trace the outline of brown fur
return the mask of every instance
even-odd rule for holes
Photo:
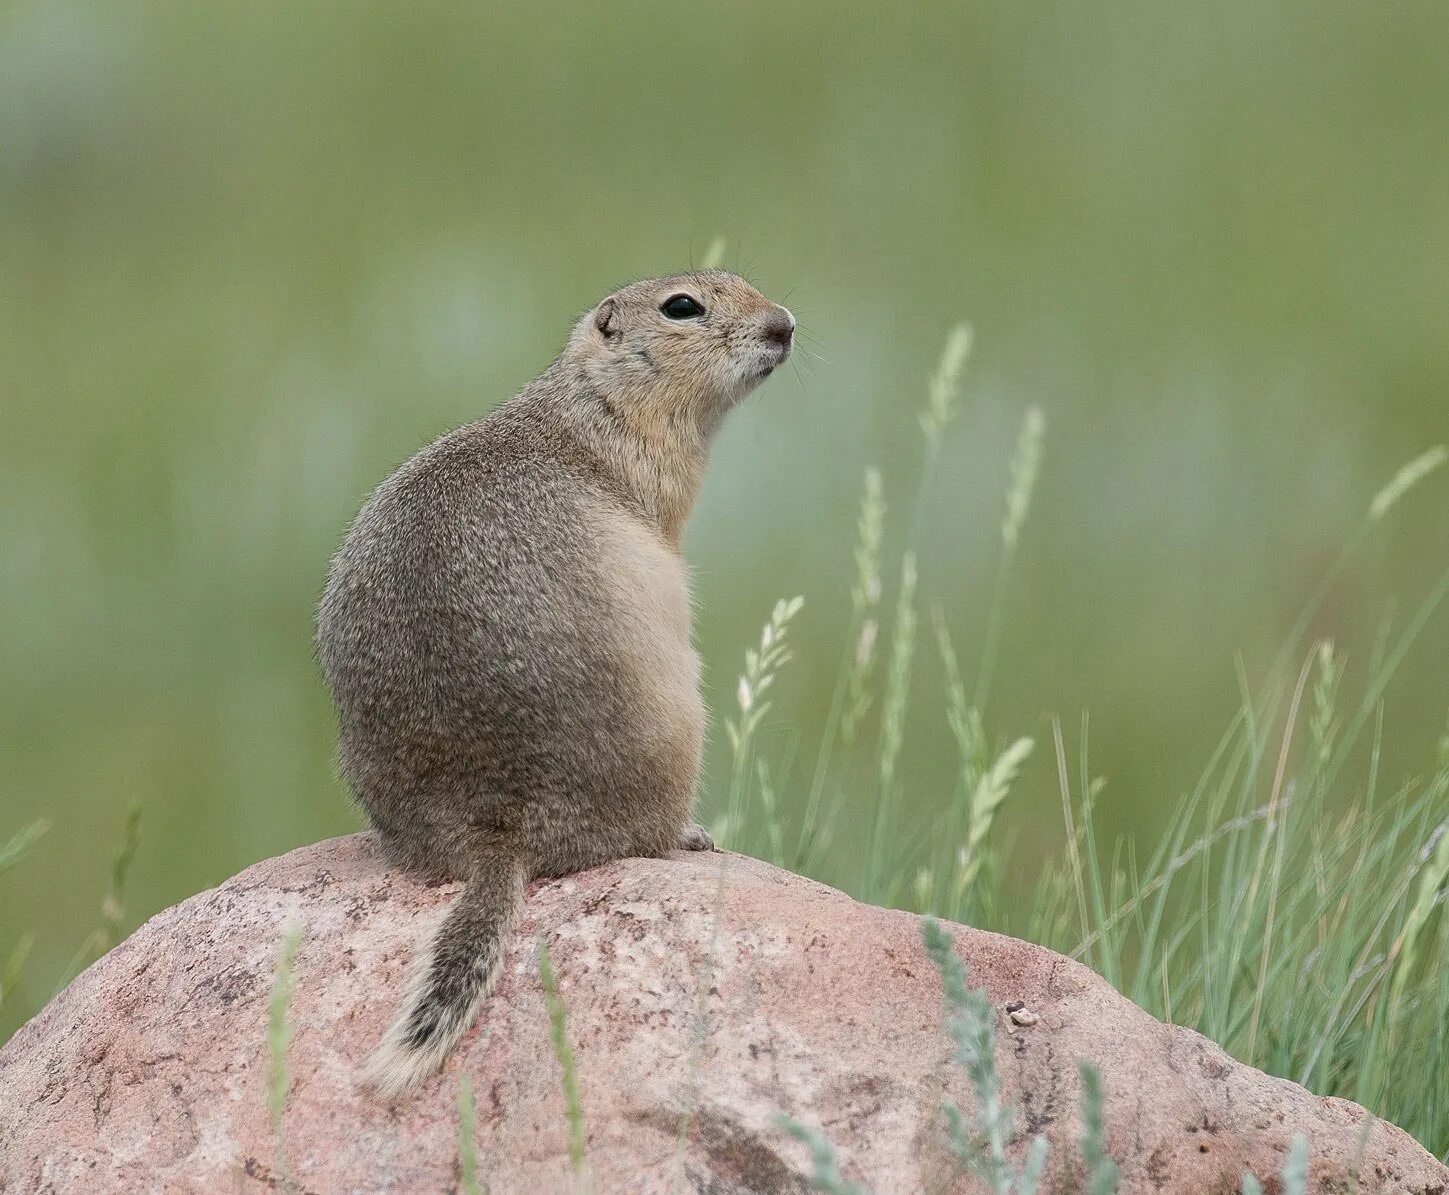
[[[789,355],[794,319],[734,275],[708,271],[631,284],[580,318],[565,350],[541,376],[488,417],[444,436],[402,466],[365,504],[335,558],[319,614],[318,653],[340,715],[342,771],[394,861],[427,874],[468,881],[418,968],[404,1011],[369,1065],[369,1080],[384,1095],[402,1092],[436,1071],[492,986],[526,879],[588,868],[618,857],[713,845],[690,817],[704,727],[697,658],[690,643],[690,596],[678,540],[703,475],[709,441],[724,415]],[[703,305],[703,316],[675,320],[660,305],[682,293]]]

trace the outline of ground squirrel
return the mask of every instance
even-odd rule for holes
[[[713,847],[709,834],[690,819],[705,723],[680,533],[698,489],[711,437],[724,415],[786,359],[792,348],[795,318],[732,273],[709,270],[628,284],[579,319],[564,350],[542,375],[485,418],[440,438],[404,464],[366,501],[333,561],[318,620],[319,659],[340,715],[340,768],[394,863],[466,885],[416,966],[403,1011],[368,1064],[367,1080],[382,1095],[399,1095],[439,1069],[498,976],[504,943],[531,877],[563,875],[620,857]]]

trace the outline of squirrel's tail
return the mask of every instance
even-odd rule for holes
[[[525,878],[523,864],[514,857],[484,869],[470,878],[414,969],[402,1011],[367,1064],[364,1078],[371,1088],[386,1099],[401,1095],[437,1071],[470,1023],[497,980],[507,939],[521,908]]]

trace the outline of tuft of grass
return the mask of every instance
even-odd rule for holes
[[[0,876],[26,857],[34,846],[50,829],[50,823],[42,818],[25,826],[0,847]],[[0,967],[0,1008],[18,987],[20,974],[34,945],[34,935],[24,932],[16,942]]]
[[[970,324],[961,321],[948,331],[938,363],[928,382],[926,401],[918,416],[918,423],[923,435],[921,467],[906,550],[914,551],[917,547],[947,428],[957,417],[960,411],[959,397],[961,380],[971,351],[974,335]]]
[[[586,1189],[588,1184],[586,1162],[586,1137],[576,1063],[567,1032],[566,1008],[559,991],[546,941],[540,937],[537,952],[539,971],[549,1019],[552,1044],[561,1068],[568,1126],[568,1148],[571,1168],[579,1189]]]
[[[1308,1159],[1308,1149],[1306,1139],[1301,1135],[1295,1135],[1291,1140],[1288,1155],[1281,1173],[1284,1195],[1308,1195],[1309,1186]]]
[[[896,771],[903,743],[915,646],[916,616],[914,605],[917,577],[914,553],[907,552],[903,559],[896,609],[889,670],[882,710],[879,750],[879,780],[874,818],[867,853],[868,860],[864,886],[865,898],[882,904],[895,894],[885,883],[887,845],[897,789]]]
[[[1369,507],[1369,518],[1373,521],[1381,520],[1406,494],[1449,460],[1449,447],[1438,445],[1429,449],[1402,467],[1396,474],[1374,497]]]
[[[1022,767],[1034,749],[1034,741],[1029,738],[1020,738],[1010,745],[978,779],[967,808],[966,834],[960,864],[958,883],[965,888],[974,883],[980,871],[985,843],[996,815],[1006,798]]]
[[[871,686],[876,663],[879,628],[878,609],[881,597],[881,548],[886,507],[880,471],[870,466],[866,471],[860,512],[857,524],[858,541],[855,550],[856,580],[851,592],[851,613],[831,703],[821,736],[797,844],[795,867],[801,871],[822,854],[829,838],[821,823],[823,801],[837,742],[848,750],[855,744],[858,728],[874,701]]]
[[[102,905],[102,927],[103,937],[102,950],[108,950],[121,940],[124,911],[123,899],[128,875],[139,847],[141,822],[143,813],[142,806],[136,805],[129,810],[123,834],[122,846],[113,862],[110,887]]]
[[[777,1118],[777,1123],[781,1129],[807,1146],[810,1152],[811,1168],[806,1180],[813,1189],[831,1195],[866,1195],[865,1189],[858,1184],[845,1180],[840,1173],[837,1152],[834,1147],[821,1132],[792,1118],[782,1115]]]
[[[135,804],[128,813],[123,832],[122,843],[112,863],[109,887],[101,902],[100,925],[88,935],[67,966],[56,988],[57,992],[69,984],[88,962],[114,947],[121,940],[125,914],[124,897],[129,873],[139,847],[143,808]]]
[[[51,823],[45,819],[40,819],[27,825],[13,835],[0,849],[0,874],[4,874],[22,860],[34,846],[51,828]]]
[[[1359,1132],[1349,1173],[1347,1190],[1350,1195],[1357,1195],[1361,1189],[1360,1176],[1363,1160],[1376,1120],[1372,1115],[1365,1117]]]
[[[969,1118],[949,1100],[943,1106],[949,1147],[960,1169],[969,1171],[987,1183],[994,1195],[1034,1195],[1044,1166],[1048,1142],[1039,1136],[1032,1140],[1022,1172],[1015,1173],[1006,1155],[1006,1144],[1013,1135],[1014,1110],[1002,1101],[1001,1084],[995,1061],[995,1015],[983,989],[969,989],[965,968],[955,951],[953,937],[937,920],[928,917],[921,923],[925,950],[942,977],[945,1028],[954,1045],[953,1059],[966,1073],[976,1100],[975,1116]]]
[[[1029,511],[1041,465],[1046,426],[1045,416],[1039,408],[1029,407],[1025,414],[1010,472],[1001,527],[1001,552],[994,577],[973,701],[975,709],[986,710],[1000,646],[1010,580],[1021,533]]]
[[[783,868],[787,865],[779,802],[767,761],[758,757],[755,761],[756,781],[761,801],[763,819],[767,835],[767,859],[776,866]]]
[[[676,1135],[676,1162],[678,1189],[684,1191],[688,1184],[687,1151],[700,1099],[699,1078],[709,1031],[708,1002],[713,988],[724,909],[728,870],[728,856],[722,852],[718,855],[716,888],[714,894],[709,942],[696,979],[697,997],[686,1067],[683,1107]]]
[[[1334,746],[1341,722],[1338,716],[1338,692],[1342,674],[1342,663],[1335,655],[1334,644],[1330,639],[1319,642],[1317,653],[1317,676],[1313,690],[1310,728],[1311,760],[1315,784],[1321,788],[1326,770],[1332,758]]]
[[[24,933],[16,942],[0,967],[0,1007],[14,992],[18,986],[21,973],[34,945],[34,934]]]
[[[969,324],[962,322],[949,329],[938,364],[929,382],[926,403],[918,418],[928,451],[933,456],[939,452],[944,432],[959,412],[958,402],[960,381],[970,354],[973,340],[973,330]]]
[[[788,632],[791,623],[803,607],[803,596],[775,602],[770,618],[763,628],[758,648],[745,650],[745,668],[736,687],[737,716],[727,722],[726,729],[731,746],[733,766],[725,822],[716,827],[716,839],[734,845],[734,837],[745,824],[748,809],[746,781],[756,733],[771,704],[765,696],[772,686],[779,671],[790,659]]]
[[[267,1091],[269,1116],[272,1129],[276,1170],[287,1190],[294,1189],[285,1137],[284,1116],[291,1083],[289,1061],[289,1052],[294,1032],[289,1021],[289,1010],[296,991],[294,967],[302,936],[302,925],[294,921],[285,926],[278,953],[268,1011],[268,1048],[269,1066]]]
[[[857,525],[858,543],[855,551],[856,579],[851,592],[853,633],[846,638],[855,644],[849,655],[845,683],[846,702],[840,722],[841,740],[847,744],[854,742],[856,731],[871,706],[870,684],[877,654],[875,650],[879,626],[876,615],[882,592],[880,562],[885,508],[880,471],[872,467],[866,470],[862,503]]]
[[[1108,879],[1094,835],[1090,792],[1063,799],[1068,841],[1066,868],[1049,865],[1027,933],[1043,944],[1088,961],[1140,1006],[1206,1033],[1243,1060],[1320,1092],[1352,1098],[1415,1132],[1437,1154],[1449,1149],[1443,1115],[1449,1104],[1441,1026],[1449,1014],[1449,934],[1442,911],[1449,864],[1443,806],[1449,771],[1440,766],[1427,781],[1409,780],[1388,795],[1377,791],[1377,730],[1366,736],[1364,719],[1341,715],[1342,687],[1337,659],[1321,646],[1307,654],[1318,673],[1306,747],[1299,751],[1291,735],[1306,669],[1292,697],[1280,692],[1244,702],[1195,788],[1180,802],[1150,859],[1124,861],[1119,846]],[[1388,1045],[1415,1042],[1428,1056],[1417,1080],[1390,1073]],[[1357,797],[1344,781],[1343,763],[1355,738],[1368,758]],[[1365,679],[1369,694],[1381,692],[1386,679],[1378,673]],[[1059,743],[1059,770],[1067,776],[1066,745]],[[1079,772],[1089,776],[1084,732]],[[1022,926],[998,922],[991,927],[1020,932]],[[1389,651],[1378,672],[1394,667]]]
[[[460,1187],[464,1195],[484,1195],[486,1188],[480,1182],[478,1175],[476,1100],[471,1078],[465,1075],[458,1086],[457,1105],[459,1141],[458,1146]]]
[[[1087,1060],[1079,1060],[1078,1068],[1082,1086],[1081,1106],[1082,1110],[1083,1134],[1080,1143],[1082,1157],[1087,1167],[1086,1195],[1113,1195],[1117,1186],[1117,1166],[1108,1151],[1105,1121],[1105,1096],[1099,1071]]]
[[[1036,1195],[1044,1170],[1049,1147],[1045,1137],[1039,1135],[1031,1140],[1020,1178],[1016,1186],[1016,1195]]]
[[[1397,1028],[1407,1008],[1405,993],[1419,961],[1420,940],[1437,909],[1443,904],[1449,885],[1449,817],[1436,826],[1418,855],[1422,866],[1416,883],[1414,900],[1389,952],[1388,962],[1392,968],[1389,1002],[1392,1028]],[[1440,803],[1449,792],[1449,767],[1442,767],[1430,785],[1430,807],[1443,807]]]
[[[1046,426],[1045,414],[1033,405],[1026,410],[1010,470],[1010,478],[1001,528],[1002,544],[1007,551],[1014,551],[1022,528],[1025,523],[1040,470]]]

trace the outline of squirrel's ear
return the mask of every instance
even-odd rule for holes
[[[603,301],[596,310],[594,321],[596,328],[605,339],[610,339],[619,333],[619,321],[617,316],[615,300],[611,297]]]

